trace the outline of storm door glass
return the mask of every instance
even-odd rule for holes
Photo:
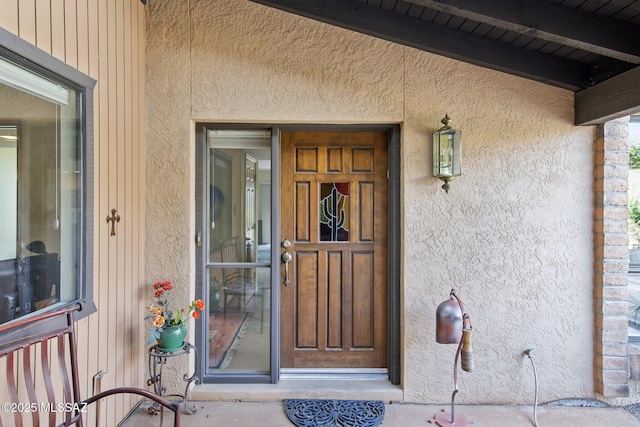
[[[269,131],[207,130],[208,161],[207,174],[208,221],[207,256],[205,280],[208,287],[208,305],[209,317],[206,329],[206,375],[261,373],[268,373],[270,369],[270,323],[271,267],[270,263],[271,241],[271,137]]]

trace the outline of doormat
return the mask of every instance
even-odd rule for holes
[[[286,399],[284,403],[285,405],[285,412],[292,423],[299,427],[376,427],[381,423],[384,417],[385,407],[383,401],[349,400],[325,400],[303,399]]]
[[[231,312],[229,313],[223,313],[211,314],[209,317],[209,343],[208,347],[209,367],[215,369],[222,367],[223,363],[227,357],[232,349],[234,344],[238,338],[242,327],[248,314],[245,312]]]

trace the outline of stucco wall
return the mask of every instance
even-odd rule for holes
[[[570,92],[448,59],[305,19],[241,0],[175,2],[171,0],[155,0],[147,6],[147,279],[169,278],[179,284],[185,301],[193,295],[194,142],[193,123],[199,120],[227,122],[372,123],[400,123],[402,127],[403,275],[400,282],[403,298],[403,384],[406,402],[448,402],[453,386],[452,370],[455,347],[435,344],[435,308],[455,286],[470,312],[474,330],[476,373],[461,373],[458,402],[529,403],[533,392],[533,372],[522,350],[533,346],[541,384],[540,400],[593,396],[592,231],[592,157],[593,127],[573,127],[573,97]],[[447,195],[430,173],[430,136],[446,112],[463,132],[463,174]]]

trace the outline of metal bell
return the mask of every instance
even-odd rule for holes
[[[463,324],[463,316],[458,301],[452,296],[450,296],[449,300],[443,302],[437,307],[436,314],[436,342],[443,344],[457,344],[462,340]]]

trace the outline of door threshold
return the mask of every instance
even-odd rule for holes
[[[388,379],[383,381],[343,379],[315,379],[283,379],[276,384],[242,384],[238,383],[228,384],[198,384],[191,391],[190,399],[205,401],[239,401],[256,402],[279,401],[286,399],[333,399],[356,400],[381,400],[387,402],[403,402],[403,391],[401,387],[390,383]]]
[[[280,373],[280,378],[285,380],[290,379],[316,379],[320,380],[324,379],[331,380],[376,380],[381,381],[388,380],[388,370],[385,368],[281,368]]]

